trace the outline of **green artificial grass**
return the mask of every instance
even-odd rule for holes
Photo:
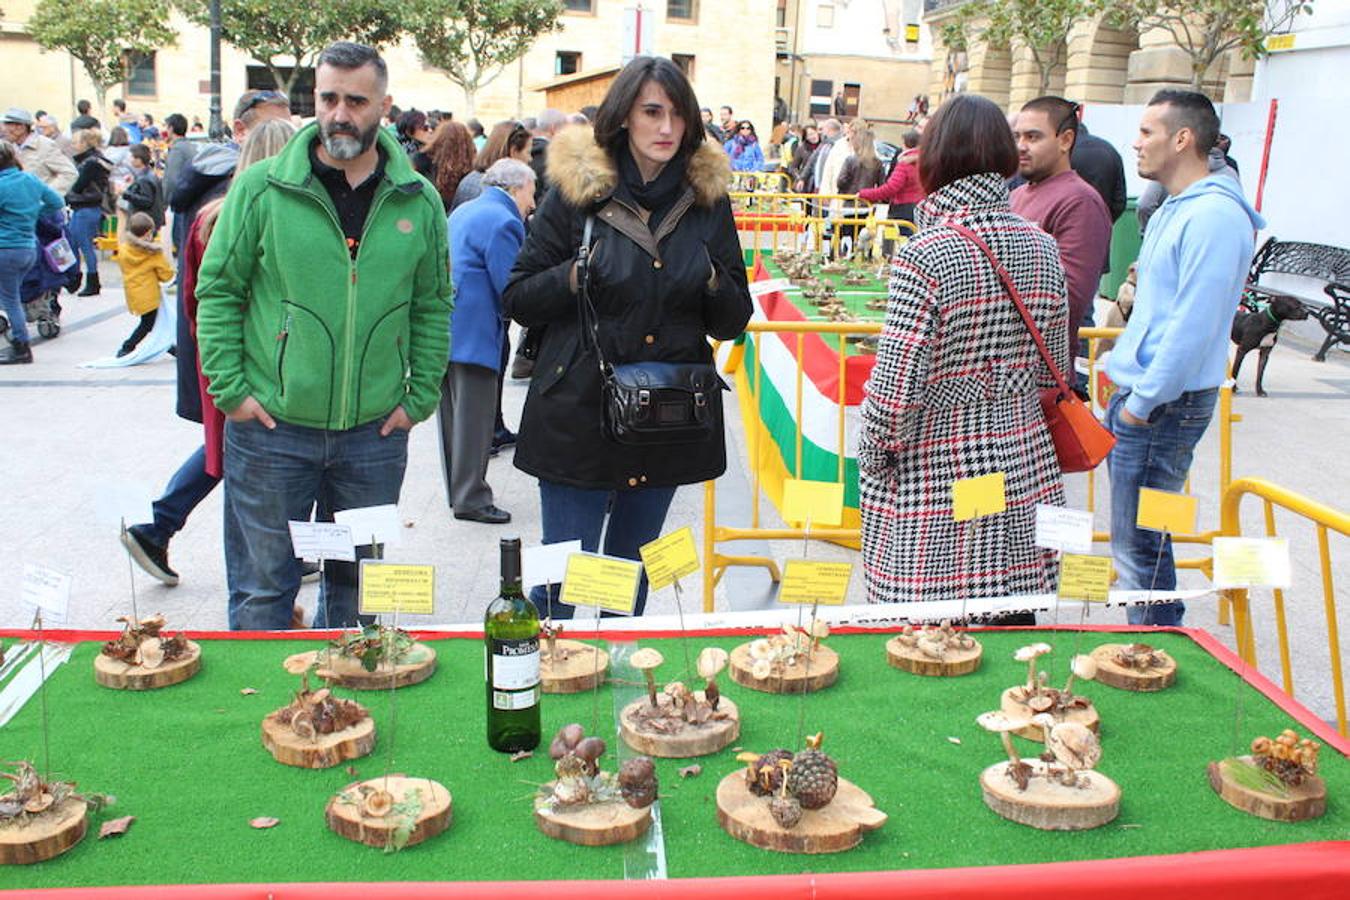
[[[96,686],[91,670],[98,643],[84,643],[49,682],[53,773],[117,798],[115,805],[95,816],[89,837],[68,853],[41,865],[0,869],[0,888],[228,882],[474,880],[623,878],[626,847],[583,848],[545,838],[532,824],[532,785],[551,779],[546,753],[515,764],[485,745],[481,644],[463,639],[435,641],[440,667],[429,681],[397,692],[397,725],[393,729],[388,692],[348,692],[370,709],[380,730],[376,753],[352,763],[364,779],[388,770],[437,779],[454,795],[454,823],[447,833],[393,855],[355,844],[328,832],[322,814],[328,798],[353,779],[342,767],[308,772],[275,763],[258,740],[262,716],[286,703],[298,681],[280,668],[286,655],[316,646],[314,641],[203,641],[204,667],[192,681],[152,693],[117,692]],[[1330,798],[1325,817],[1287,825],[1250,817],[1221,802],[1206,783],[1206,763],[1243,751],[1252,737],[1299,725],[1183,635],[1150,635],[1181,664],[1176,686],[1159,694],[1136,694],[1080,682],[1101,713],[1104,756],[1099,769],[1122,786],[1122,807],[1117,821],[1087,833],[1042,832],[1003,820],[982,805],[978,773],[1004,756],[999,740],[974,724],[978,713],[997,707],[1002,690],[1023,680],[1027,668],[1011,658],[1027,634],[983,634],[985,661],[977,673],[954,679],[921,678],[887,666],[883,635],[837,635],[828,642],[842,657],[838,683],[806,698],[755,693],[722,678],[723,692],[740,706],[743,732],[736,746],[761,751],[794,744],[803,702],[806,732],[822,731],[843,775],[867,791],[891,820],[851,852],[813,857],[766,852],[729,838],[716,823],[715,790],[721,777],[740,768],[732,748],[698,760],[658,760],[666,857],[671,877],[926,868],[1090,859],[1334,839],[1350,835],[1350,761],[1325,748],[1320,759]],[[42,758],[36,697],[0,734],[0,759]],[[566,721],[590,723],[593,698],[587,695],[544,697],[545,742]],[[1046,667],[1061,686],[1071,655],[1127,634],[1049,634],[1057,648]],[[598,698],[609,769],[619,760],[610,688]],[[640,641],[664,651],[660,680],[679,678],[684,650],[678,640]],[[99,822],[123,815],[137,816],[126,836],[96,840]],[[690,654],[708,644],[732,649],[741,639],[690,637]],[[276,816],[281,824],[267,831],[249,828],[256,816]],[[676,772],[694,761],[703,774],[683,780]]]

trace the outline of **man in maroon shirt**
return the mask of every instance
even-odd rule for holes
[[[1070,311],[1069,334],[1071,357],[1078,349],[1077,329],[1091,309],[1109,250],[1112,224],[1108,210],[1097,191],[1072,170],[1070,160],[1078,128],[1077,105],[1060,97],[1046,96],[1027,102],[1018,114],[1014,130],[1019,156],[1019,172],[1028,182],[1011,193],[1012,210],[1037,225],[1056,239],[1066,275]]]

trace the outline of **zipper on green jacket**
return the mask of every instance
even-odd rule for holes
[[[278,353],[277,372],[277,377],[280,396],[284,398],[285,394],[284,373],[284,359],[288,343],[291,320],[291,314],[288,312],[285,318],[282,331],[277,337],[281,345]]]

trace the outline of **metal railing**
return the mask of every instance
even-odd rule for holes
[[[784,235],[790,238],[790,249],[800,249],[804,241],[813,251],[823,251],[828,240],[832,256],[840,255],[840,244],[845,232],[856,233],[867,227],[874,237],[873,258],[879,262],[888,257],[890,245],[915,232],[917,227],[909,220],[882,218],[875,213],[878,207],[851,194],[813,194],[782,191],[732,191],[730,195],[739,232],[751,234],[750,250],[757,253],[765,250],[778,252]],[[765,240],[766,232],[769,236],[767,247]]]

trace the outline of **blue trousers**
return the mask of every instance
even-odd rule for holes
[[[1136,527],[1140,487],[1174,492],[1183,489],[1195,448],[1209,424],[1217,398],[1218,388],[1188,392],[1174,401],[1155,408],[1146,426],[1125,423],[1119,415],[1129,393],[1123,390],[1113,395],[1107,409],[1106,426],[1118,440],[1107,460],[1111,490],[1111,547],[1121,589],[1172,591],[1177,583],[1171,538],[1157,532]],[[1182,625],[1186,605],[1179,601],[1127,608],[1130,624],[1159,625]]]
[[[317,497],[321,517],[331,518],[331,512],[397,502],[407,461],[407,432],[398,429],[385,438],[380,436],[381,419],[344,431],[315,429],[278,421],[272,431],[255,421],[226,423],[224,466],[225,495],[224,540],[229,598],[229,626],[236,630],[288,629],[301,576],[299,560],[295,559],[287,522],[308,520]],[[357,624],[358,563],[325,562],[320,601],[313,627],[347,627]],[[372,545],[357,546],[357,559],[372,556]]]
[[[206,454],[204,445],[198,448],[188,457],[170,479],[162,496],[152,503],[153,523],[147,527],[148,537],[161,546],[167,545],[171,538],[184,527],[192,511],[214,490],[220,479],[207,473],[205,469]]]
[[[659,537],[676,487],[645,488],[623,491],[577,488],[540,479],[542,542],[546,544],[580,539],[584,551],[595,552],[600,548],[602,529],[604,533],[603,554],[634,560],[640,559],[639,547]],[[560,586],[554,586],[551,593],[540,585],[531,590],[530,599],[538,607],[541,617],[551,614],[554,619],[571,619],[576,608],[559,601]],[[633,615],[642,615],[648,590],[645,572],[641,578]]]
[[[97,206],[79,208],[72,211],[69,228],[75,251],[83,259],[83,271],[87,274],[97,273],[97,253],[94,243],[102,217],[101,211]]]
[[[26,322],[26,315],[20,296],[22,280],[36,260],[36,249],[32,246],[22,248],[0,248],[0,310],[8,318],[10,325],[9,339],[13,341],[23,343],[29,342],[30,337]]]

